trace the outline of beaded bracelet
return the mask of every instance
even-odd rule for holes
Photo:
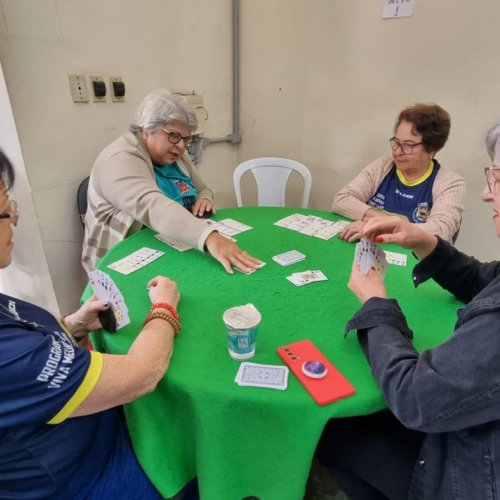
[[[151,312],[158,308],[165,309],[169,311],[176,320],[179,320],[179,315],[177,311],[175,310],[173,306],[167,303],[154,303],[151,308]]]
[[[161,319],[168,322],[173,327],[174,331],[174,335],[178,335],[181,329],[181,325],[179,321],[168,313],[160,311],[151,311],[146,317],[143,322],[143,327],[150,321],[154,319]]]

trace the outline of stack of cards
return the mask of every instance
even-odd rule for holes
[[[287,388],[289,369],[285,366],[280,366],[260,364],[246,362],[242,362],[235,377],[235,382],[241,386],[247,386],[267,388],[282,390]]]
[[[145,266],[165,254],[164,252],[146,247],[143,247],[126,257],[108,265],[109,268],[121,273],[127,275]]]
[[[93,289],[94,295],[102,302],[110,302],[111,306],[116,322],[116,328],[117,330],[130,323],[127,306],[121,293],[109,275],[99,270],[95,270],[88,273],[89,279]]]
[[[382,279],[384,278],[386,272],[387,264],[384,251],[375,243],[373,241],[363,238],[356,244],[355,255],[355,261],[358,263],[360,271],[367,274],[372,267],[376,270]]]
[[[290,250],[290,251],[271,257],[274,261],[283,266],[287,266],[304,260],[306,257],[306,255],[296,250]]]
[[[328,279],[321,270],[309,270],[301,272],[294,273],[286,278],[296,286],[301,286],[306,285],[313,282],[324,281],[328,280]]]

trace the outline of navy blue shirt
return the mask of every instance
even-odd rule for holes
[[[433,184],[440,167],[438,161],[433,159],[426,173],[419,179],[413,182],[407,181],[394,165],[385,177],[375,193],[367,203],[372,207],[392,213],[406,216],[410,222],[417,223],[425,223],[431,211],[433,202],[432,193]]]

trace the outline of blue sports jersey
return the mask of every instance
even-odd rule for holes
[[[440,167],[438,160],[432,160],[427,171],[421,178],[411,182],[407,181],[401,173],[397,171],[395,164],[385,177],[378,188],[376,193],[366,202],[372,207],[392,213],[406,216],[410,222],[417,223],[425,223],[431,211],[433,202],[432,191],[433,184]]]
[[[184,206],[186,209],[191,210],[191,208],[197,200],[197,193],[196,189],[192,183],[190,177],[183,172],[175,162],[174,164],[160,166],[154,165],[155,178],[158,186],[163,193],[168,197]]]
[[[87,396],[98,380],[102,365],[102,354],[76,347],[73,339],[50,313],[29,303],[0,294],[0,373],[2,382],[0,386],[0,499],[19,498],[84,498],[113,453],[122,423],[116,409],[83,417],[67,418]]]

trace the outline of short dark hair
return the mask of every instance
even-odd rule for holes
[[[402,110],[397,118],[394,129],[394,133],[403,120],[412,123],[413,127],[413,132],[422,135],[422,143],[426,152],[437,152],[445,145],[449,135],[451,124],[450,116],[448,112],[438,105],[434,103],[425,104],[423,103],[417,103]]]
[[[15,172],[12,164],[1,148],[0,150],[0,177],[4,182],[5,186],[7,190],[13,186],[15,178]]]

